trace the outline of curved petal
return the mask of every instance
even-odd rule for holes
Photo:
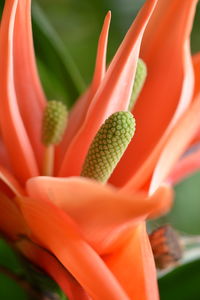
[[[19,238],[19,235],[28,235],[29,233],[28,227],[27,227],[24,219],[15,203],[2,193],[0,193],[0,232],[4,234],[11,239],[16,240]]]
[[[14,195],[19,196],[25,195],[25,191],[24,190],[20,185],[18,182],[9,171],[0,165],[0,178],[7,186],[13,193]]]
[[[19,107],[27,133],[29,137],[38,162],[41,167],[43,148],[41,141],[41,131],[43,110],[45,106],[46,100],[41,87],[40,84],[35,62],[34,51],[32,38],[31,19],[30,8],[31,10],[31,0],[19,0],[16,15],[14,29],[13,51],[14,61],[14,79],[17,99]]]
[[[12,168],[10,166],[10,164],[9,157],[4,144],[2,139],[0,135],[0,165],[1,165],[7,168],[8,169]]]
[[[133,111],[135,117],[137,121],[137,128],[135,136],[113,174],[110,181],[114,184],[121,186],[128,182],[134,175],[138,176],[139,183],[136,184],[141,186],[145,182],[152,172],[159,154],[163,146],[163,140],[174,123],[187,107],[192,99],[193,87],[193,74],[189,44],[189,36],[192,25],[197,0],[188,1],[172,0],[159,0],[145,32],[141,48],[141,53],[140,55],[147,65],[148,74],[146,82]],[[144,171],[141,171],[146,164]],[[142,173],[140,177],[139,173]]]
[[[44,201],[51,201],[72,217],[78,224],[83,234],[92,246],[100,253],[108,251],[124,240],[132,227],[142,219],[143,220],[151,213],[155,213],[159,211],[165,211],[171,202],[171,198],[167,198],[165,188],[160,188],[150,199],[144,194],[137,193],[133,194],[126,194],[111,187],[92,181],[82,178],[70,178],[66,179],[43,177],[38,177],[28,181],[27,186],[27,190],[31,198],[38,198]]]
[[[193,97],[195,101],[196,96],[200,94],[200,52],[198,53],[197,53],[192,57],[193,61],[193,64],[195,76],[195,82],[194,97]],[[191,145],[193,145],[200,142],[200,125],[195,136],[193,140],[192,141]]]
[[[125,110],[127,109],[129,104],[138,56],[142,36],[150,16],[157,1],[158,0],[148,0],[145,4],[129,30],[124,40],[118,50],[107,71],[103,81],[91,104],[84,122],[72,141],[66,153],[58,176],[66,176],[79,175],[83,163],[89,147],[96,133],[106,118],[116,111]]]
[[[134,190],[139,187],[142,187],[138,184],[144,183],[145,179],[148,186],[147,188],[152,194],[162,182],[166,179],[170,172],[173,168],[173,166],[184,152],[187,148],[199,127],[200,103],[200,96],[197,96],[194,102],[192,102],[191,106],[182,116],[178,121],[175,127],[171,131],[163,144],[163,152],[161,146],[158,154],[158,148],[155,152],[150,163],[154,162],[155,166],[156,166],[151,178],[148,170],[149,164],[144,164],[143,169],[140,170],[124,187],[124,189],[129,191]],[[145,176],[145,170],[147,174],[145,178],[142,177]]]
[[[71,300],[88,300],[90,299],[86,294],[82,288],[78,283],[72,276],[55,258],[42,248],[33,243],[25,239],[17,241],[16,245],[20,252],[26,257],[39,267],[48,273],[58,284],[69,298]]]
[[[148,219],[157,218],[168,213],[171,209],[173,204],[174,194],[173,188],[168,184],[162,184],[158,189],[149,199],[155,198],[160,199],[159,204],[148,216]]]
[[[38,170],[33,151],[22,121],[17,102],[14,85],[13,74],[13,43],[14,25],[18,0],[13,0],[11,1],[6,1],[1,24],[0,45],[0,86],[1,92],[0,103],[1,107],[0,114],[0,118],[1,130],[6,147],[14,170],[19,180],[23,182],[30,177],[38,175]]]
[[[193,152],[185,157],[184,157],[179,161],[178,162],[173,169],[168,178],[167,181],[174,185],[176,184],[185,178],[191,175],[195,172],[200,170],[200,150]]]
[[[72,138],[82,125],[86,116],[87,111],[92,99],[97,91],[105,75],[106,69],[106,56],[108,37],[109,30],[111,17],[111,12],[109,11],[106,16],[104,22],[103,27],[99,39],[97,53],[96,64],[92,82],[91,85],[84,95],[80,97],[80,98],[75,105],[69,115],[68,125],[63,141],[59,147],[58,155],[60,161],[62,159],[65,152]]]
[[[146,232],[145,223],[142,223],[133,230],[131,236],[128,241],[126,241],[122,247],[118,249],[110,255],[104,257],[104,260],[109,268],[114,274],[117,278],[128,295],[129,299],[150,300],[159,300],[156,271],[152,252],[147,233]]]
[[[170,134],[168,138],[164,148],[160,156],[155,169],[151,180],[150,189],[150,193],[153,193],[157,188],[166,178],[177,161],[184,152],[194,136],[196,132],[199,127],[200,121],[200,94],[190,107],[183,115],[179,120],[174,128]]]
[[[83,287],[90,296],[95,300],[109,299],[110,300],[122,300],[120,299],[128,300],[128,298],[120,286],[115,278],[98,255],[82,238],[78,230],[70,217],[52,203],[38,199],[22,198],[18,200],[21,204],[21,209],[26,221],[31,229],[33,234],[40,244],[50,250],[64,266],[76,279]]]

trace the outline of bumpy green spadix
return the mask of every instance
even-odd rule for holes
[[[114,169],[121,158],[126,149],[134,134],[135,128],[135,120],[130,112],[121,111],[113,114],[109,117],[101,127],[95,137],[89,149],[82,171],[81,176],[82,176],[97,180],[97,181],[106,182],[111,175]]]
[[[51,145],[58,144],[61,140],[66,127],[67,121],[67,109],[65,105],[61,102],[60,101],[52,100],[53,101],[49,101],[44,112],[43,119],[42,136],[42,140],[45,146],[49,146]]]
[[[144,85],[146,79],[147,73],[147,69],[146,65],[143,60],[139,58],[137,63],[137,67],[135,76],[135,80],[134,83],[131,97],[129,105],[129,110],[132,110],[133,107]]]

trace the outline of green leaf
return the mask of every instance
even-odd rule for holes
[[[0,273],[0,299],[11,300],[15,299],[16,300],[27,300],[29,299],[26,293],[25,292],[16,282],[5,275]]]
[[[0,239],[0,299],[12,300],[15,299],[24,300],[28,300],[28,297],[24,290],[12,279],[5,274],[1,273],[2,269],[9,270],[7,271],[14,274],[21,275],[23,272],[23,268],[21,264],[21,262],[18,256],[13,250],[4,240]]]
[[[83,81],[71,57],[66,48],[57,34],[51,26],[43,12],[36,2],[33,2],[32,9],[33,25],[34,41],[36,53],[41,65],[41,61],[43,65],[43,72],[46,71],[45,80],[48,76],[48,71],[50,75],[50,85],[50,90],[46,84],[46,90],[49,97],[57,100],[61,100],[65,101],[69,108],[71,106],[85,88]],[[54,86],[54,83],[59,93],[51,93]],[[62,99],[56,98],[62,94]]]
[[[191,36],[191,44],[192,52],[194,53],[199,51],[200,49],[200,41],[199,36],[200,20],[200,3],[198,3],[197,6],[197,8],[194,22]]]
[[[11,278],[7,276],[7,274],[11,275],[12,273],[13,277],[16,277],[25,281],[34,289],[42,294],[47,292],[51,294],[55,294],[58,295],[60,300],[66,300],[68,299],[64,294],[56,282],[40,270],[34,266],[28,261],[20,256],[8,245],[6,241],[0,239],[0,299],[4,299],[8,300],[12,299],[27,299],[26,294],[20,286]],[[7,291],[7,297],[3,297],[6,292],[6,288],[13,291]],[[16,297],[12,296],[16,293]],[[1,274],[1,270],[3,273],[5,274]],[[17,296],[19,293],[19,297]]]
[[[0,1],[0,18],[1,18],[4,5],[4,0],[2,1]]]
[[[29,263],[25,263],[26,271],[26,278],[30,284],[38,290],[42,294],[48,293],[53,295],[54,294],[59,296],[59,300],[68,300],[68,299],[58,285],[53,279],[48,276],[43,272],[34,266],[33,266]]]
[[[4,240],[0,239],[0,266],[2,266],[6,268],[15,273],[20,274],[23,272],[23,269],[21,261],[17,254],[14,251]]]
[[[200,259],[181,265],[175,269],[159,279],[160,300],[164,300],[199,300],[200,298]]]

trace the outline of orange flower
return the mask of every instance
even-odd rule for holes
[[[155,300],[159,298],[157,289],[156,274],[152,253],[145,226],[145,220],[150,217],[154,217],[167,211],[171,205],[172,193],[170,187],[162,184],[169,176],[171,169],[195,136],[199,125],[200,102],[199,87],[193,88],[193,68],[189,47],[189,36],[197,0],[190,1],[170,0],[147,0],[131,27],[108,68],[106,70],[106,52],[108,33],[111,14],[107,13],[99,41],[94,76],[90,87],[78,101],[70,113],[69,122],[63,140],[56,149],[54,169],[54,177],[41,176],[45,154],[45,148],[41,141],[42,119],[46,101],[38,79],[33,50],[30,17],[30,0],[6,0],[0,31],[0,102],[1,106],[0,115],[1,142],[0,161],[1,194],[0,201],[1,230],[27,258],[42,268],[53,277],[71,299],[126,299]],[[147,80],[133,111],[137,121],[137,132],[107,185],[79,176],[90,145],[100,127],[107,117],[116,112],[128,109],[139,52],[147,65],[148,73]],[[200,80],[197,71],[194,79]]]

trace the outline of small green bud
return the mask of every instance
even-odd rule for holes
[[[147,68],[145,62],[141,59],[139,58],[137,63],[137,67],[135,77],[132,93],[129,105],[129,110],[131,111],[142,89],[144,85],[147,75]]]
[[[52,100],[53,101],[49,101],[45,109],[43,117],[42,136],[42,141],[46,147],[51,145],[58,144],[61,140],[63,136],[67,123],[67,114],[68,114],[66,106],[61,102],[60,101]]]
[[[89,149],[82,171],[81,176],[87,177],[98,181],[105,182],[108,180],[116,166],[119,161],[124,153],[134,134],[135,130],[135,120],[133,116],[130,112],[120,111],[122,112],[117,112],[111,115],[100,128],[95,137]]]

